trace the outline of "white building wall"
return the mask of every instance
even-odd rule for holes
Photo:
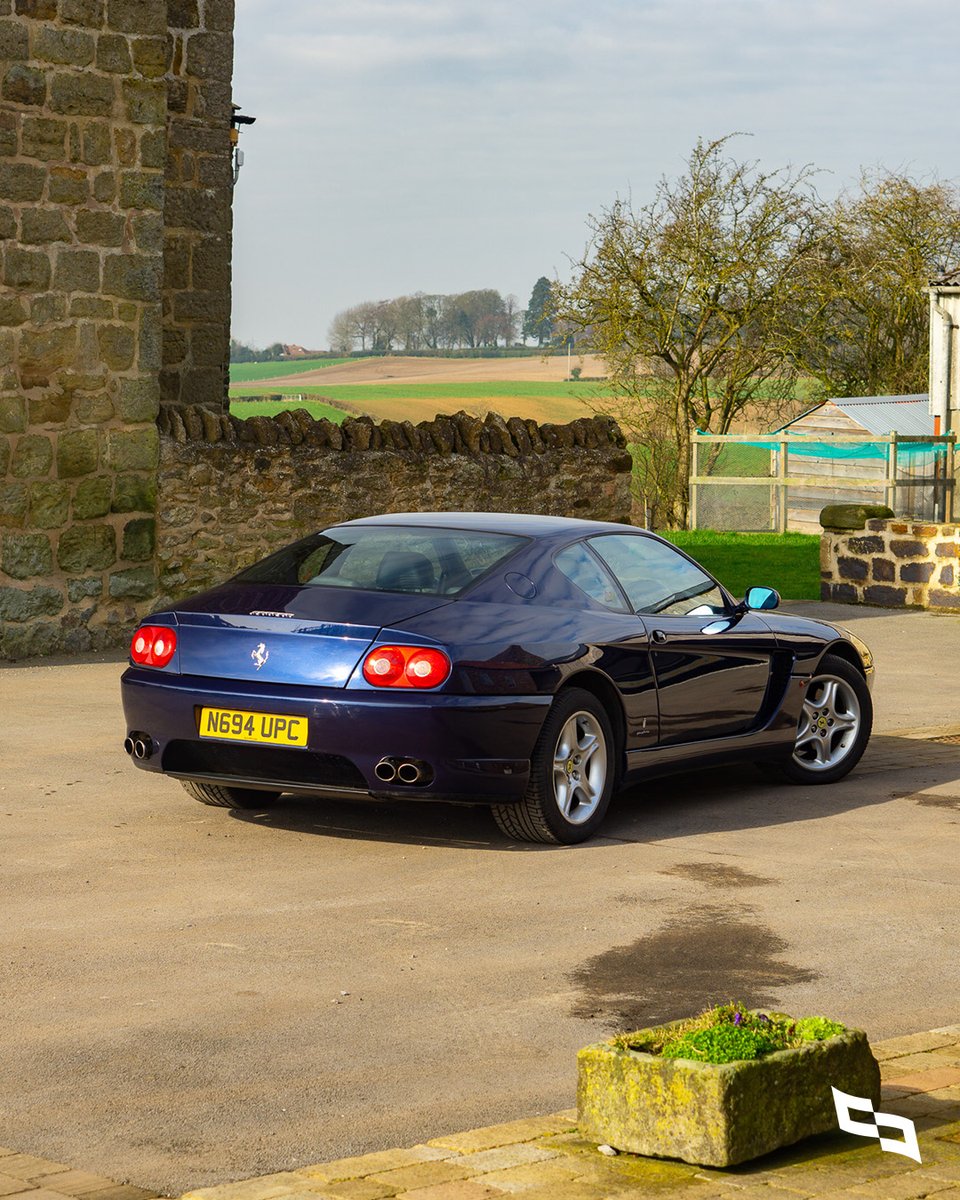
[[[941,418],[941,434],[949,430],[960,433],[960,286],[935,286],[930,288],[930,348],[929,379],[930,413]],[[946,420],[948,402],[950,407],[949,421]],[[949,320],[944,318],[943,313],[948,315]]]

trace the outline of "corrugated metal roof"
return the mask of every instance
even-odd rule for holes
[[[931,286],[960,286],[960,267],[947,272],[942,276],[931,281]]]
[[[928,394],[919,395],[841,398],[832,398],[833,404],[871,433],[881,435],[895,432],[906,435],[934,435],[934,421],[928,410]]]
[[[833,397],[830,402],[871,434],[885,435],[895,431],[899,434],[921,436],[934,434],[933,418],[928,411],[928,394],[915,395],[841,398]],[[789,429],[804,417],[816,411],[821,405],[817,405],[782,428]]]

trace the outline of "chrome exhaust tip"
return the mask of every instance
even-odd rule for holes
[[[374,772],[377,778],[383,782],[392,782],[397,776],[397,771],[395,765],[390,759],[384,758],[379,761],[374,768]]]
[[[397,778],[402,782],[406,784],[414,784],[420,781],[421,777],[421,771],[419,766],[413,761],[403,761],[398,767],[396,773]]]
[[[128,756],[132,756],[134,752],[134,739],[128,736],[123,740],[123,749]]]
[[[139,760],[145,760],[150,758],[153,752],[153,746],[152,739],[145,735],[135,739],[133,746],[133,754]]]

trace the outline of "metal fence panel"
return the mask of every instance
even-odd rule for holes
[[[692,445],[690,491],[690,527],[743,531],[794,530],[820,532],[819,513],[827,504],[848,503],[888,504],[899,515],[929,520],[953,520],[954,463],[955,437],[842,436],[831,438],[781,434],[765,437],[696,434]]]

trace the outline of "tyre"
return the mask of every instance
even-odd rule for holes
[[[807,685],[792,755],[779,765],[780,772],[793,782],[808,784],[832,783],[846,776],[860,761],[870,737],[873,713],[870,693],[865,680],[858,670],[844,659],[827,654]]]
[[[182,786],[191,797],[207,805],[236,809],[254,810],[266,807],[274,803],[282,793],[271,791],[264,791],[217,784],[200,783],[195,781],[181,780]]]
[[[581,689],[571,688],[561,692],[548,713],[532,756],[530,779],[525,796],[517,803],[493,806],[493,816],[501,831],[517,840],[559,844],[575,844],[589,839],[603,822],[614,789],[616,774],[616,745],[610,720],[606,710],[593,694]]]

